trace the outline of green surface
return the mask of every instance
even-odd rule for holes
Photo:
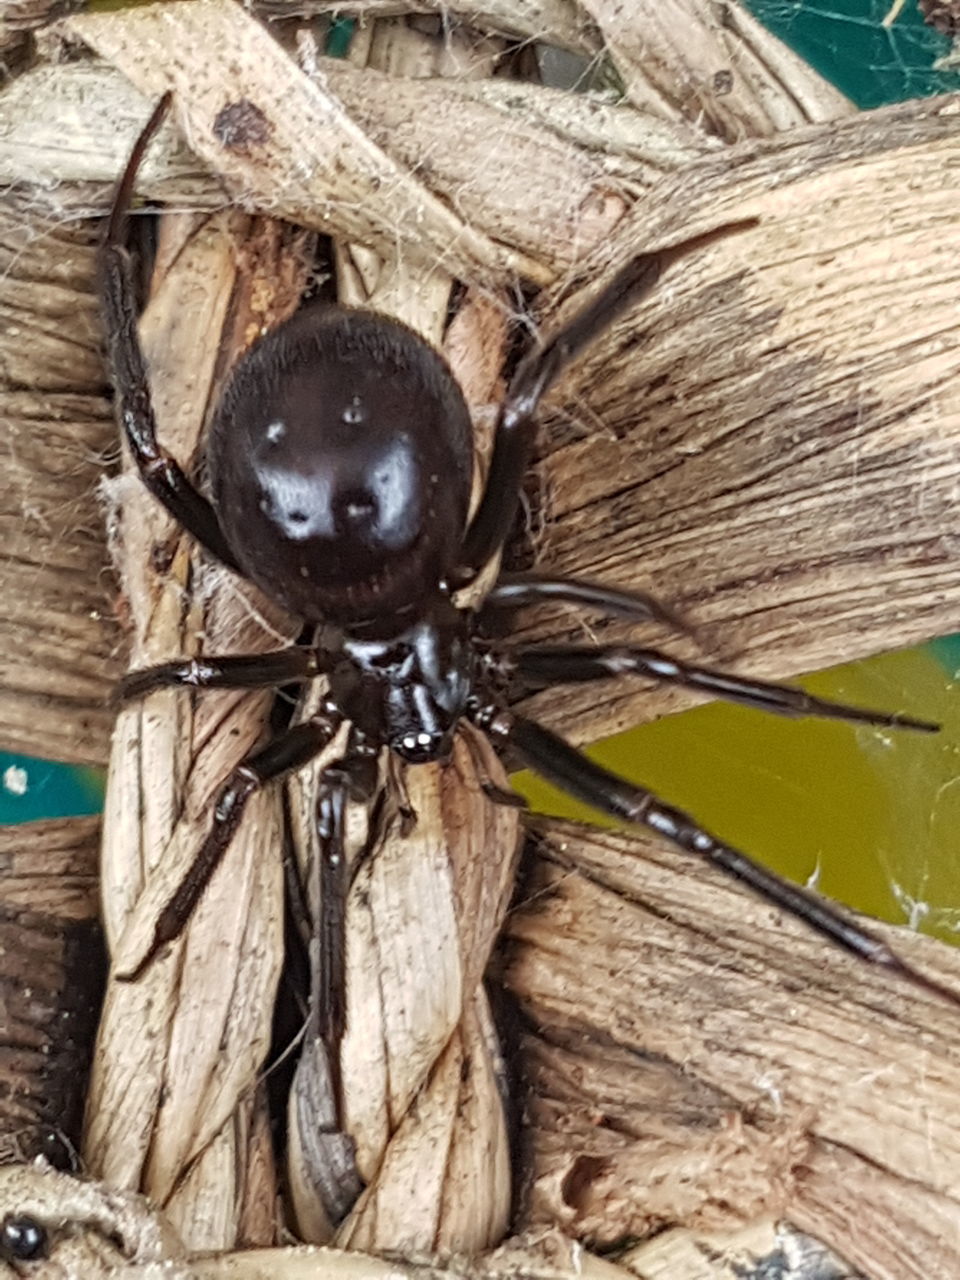
[[[805,687],[823,696],[880,709],[905,711],[942,722],[940,735],[872,729],[825,721],[794,721],[715,703],[621,734],[590,749],[593,758],[692,813],[708,829],[796,881],[812,881],[830,896],[886,920],[911,923],[952,940],[960,914],[950,905],[960,903],[960,869],[955,854],[960,804],[960,711],[952,663],[960,654],[957,637],[934,645],[851,664],[804,680]],[[536,808],[567,817],[589,816],[572,802],[531,775],[522,775],[514,782]]]

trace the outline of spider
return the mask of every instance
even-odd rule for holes
[[[235,368],[216,409],[208,438],[209,499],[201,493],[158,441],[137,327],[133,274],[125,240],[130,196],[143,155],[171,105],[169,93],[159,102],[137,140],[115,193],[103,243],[101,285],[109,354],[123,430],[144,484],[206,551],[313,628],[313,642],[259,655],[207,656],[131,672],[120,688],[127,699],[163,688],[266,688],[326,676],[329,690],[319,710],[247,757],[222,784],[201,850],[156,922],[153,942],[133,978],[182,931],[238,827],[246,802],[260,787],[308,764],[348,722],[346,750],[320,776],[316,821],[321,838],[322,955],[328,958],[319,999],[328,1042],[336,1043],[345,1029],[343,918],[348,881],[343,847],[345,802],[371,795],[382,748],[412,765],[445,759],[460,721],[469,721],[551,782],[594,809],[653,830],[739,879],[843,948],[957,1002],[957,997],[904,962],[890,948],[821,898],[776,876],[643,788],[609,772],[542,726],[507,708],[500,690],[507,676],[526,683],[579,682],[636,674],[676,683],[789,717],[813,715],[931,732],[936,724],[824,701],[796,687],[737,677],[638,647],[612,646],[498,648],[480,638],[481,623],[505,610],[546,600],[562,601],[636,620],[674,622],[670,611],[648,596],[578,579],[539,573],[501,574],[477,611],[456,606],[452,594],[471,583],[508,537],[534,440],[538,405],[561,371],[629,306],[637,302],[677,258],[745,225],[736,223],[628,261],[590,303],[519,362],[498,417],[488,478],[474,516],[468,518],[473,459],[471,422],[462,392],[440,354],[407,327],[377,313],[311,303],[254,345]]]

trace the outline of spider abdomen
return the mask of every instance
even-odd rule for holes
[[[472,439],[469,415],[461,391],[441,356],[407,327],[375,313],[317,305],[304,309],[252,348],[233,373],[216,412],[210,433],[209,460],[213,499],[222,527],[242,570],[276,601],[308,620],[353,624],[411,609],[450,570],[466,519],[472,468]]]

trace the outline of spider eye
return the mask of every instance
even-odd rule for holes
[[[391,747],[394,752],[409,763],[425,763],[438,760],[444,752],[447,735],[440,731],[421,730],[407,733],[392,743]]]
[[[49,1245],[48,1234],[45,1227],[31,1216],[10,1214],[5,1217],[0,1225],[0,1255],[12,1261],[33,1261],[47,1256]]]

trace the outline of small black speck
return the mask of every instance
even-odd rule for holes
[[[166,543],[153,543],[150,552],[150,564],[153,571],[159,575],[167,574],[172,563],[175,543],[170,542]]]
[[[8,1214],[0,1225],[0,1256],[11,1261],[34,1261],[47,1255],[49,1247],[48,1235],[44,1226],[31,1216],[25,1215]]]

